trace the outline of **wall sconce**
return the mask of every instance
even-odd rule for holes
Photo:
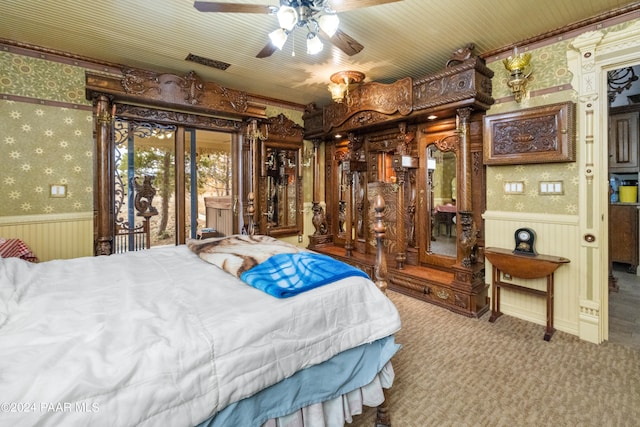
[[[330,91],[333,101],[337,103],[341,103],[345,100],[347,105],[351,105],[351,101],[349,97],[349,88],[351,84],[359,83],[362,82],[365,76],[363,73],[356,71],[340,71],[330,76],[332,83],[328,85],[328,90]]]
[[[263,141],[268,139],[268,125],[264,122],[259,128],[257,119],[250,119],[247,126],[246,137],[248,139],[251,141],[255,141],[259,140]]]
[[[306,168],[310,167],[314,158],[314,150],[307,147],[305,147],[302,152],[302,166]]]
[[[510,79],[507,83],[515,98],[515,102],[520,102],[526,93],[526,88],[531,72],[530,67],[531,53],[519,53],[516,46],[513,51],[513,55],[503,60],[504,67],[510,72]]]

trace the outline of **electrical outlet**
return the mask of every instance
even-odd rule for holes
[[[298,235],[298,243],[302,243],[303,241],[303,237],[302,235]]]

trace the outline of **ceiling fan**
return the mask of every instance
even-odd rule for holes
[[[348,55],[352,56],[360,52],[364,46],[338,28],[339,20],[337,13],[355,9],[396,2],[401,0],[280,0],[280,6],[200,1],[195,1],[194,6],[199,12],[251,13],[275,15],[278,19],[280,27],[269,34],[270,41],[255,57],[262,58],[271,56],[277,49],[282,49],[290,33],[297,27],[307,27],[307,53],[312,54],[320,52],[323,46],[319,36],[329,41]]]

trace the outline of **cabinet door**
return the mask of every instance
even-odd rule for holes
[[[629,264],[634,267],[638,265],[639,245],[639,236],[638,232],[639,222],[639,218],[638,207],[634,205],[629,206],[619,205],[612,205],[610,211],[609,225],[610,231],[610,257],[612,262],[617,262]]]
[[[616,114],[610,116],[609,131],[609,167],[611,172],[638,172],[639,168],[638,157],[639,152],[638,139],[638,112],[632,112],[628,113]]]

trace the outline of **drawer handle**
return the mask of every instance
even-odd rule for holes
[[[449,299],[450,295],[449,293],[443,290],[438,290],[436,293],[436,295],[440,298],[444,300]]]

